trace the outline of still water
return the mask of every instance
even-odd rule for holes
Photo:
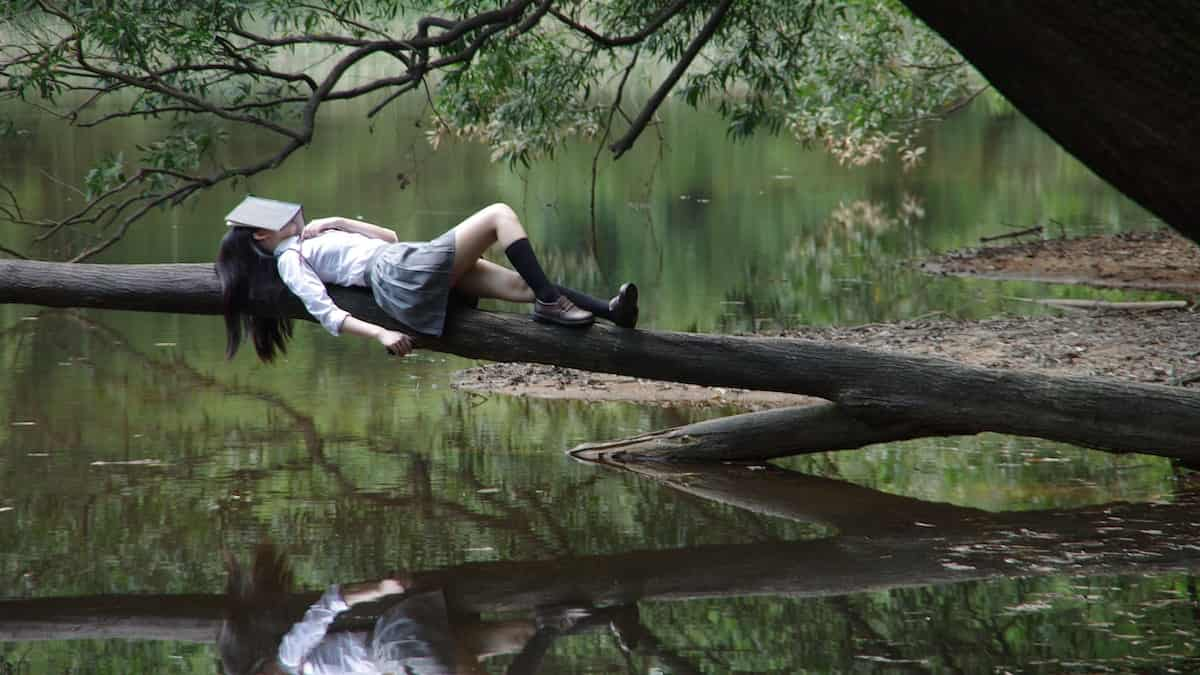
[[[477,363],[431,352],[387,361],[374,345],[330,337],[306,322],[283,363],[264,367],[246,353],[226,362],[220,318],[0,307],[0,643],[0,673],[213,672],[226,551],[246,561],[258,543],[271,542],[288,554],[299,592],[402,572],[445,598],[454,626],[545,625],[549,607],[591,607],[592,617],[548,642],[538,672],[1195,672],[1200,624],[1194,537],[1200,526],[1195,481],[1161,458],[1110,455],[1004,435],[918,441],[787,461],[731,481],[722,471],[648,476],[573,462],[562,452],[580,442],[622,437],[735,410],[530,400],[455,391],[454,373]],[[211,261],[225,211],[246,191],[303,202],[308,216],[347,215],[395,227],[403,239],[430,239],[485,203],[507,201],[521,213],[553,276],[601,295],[632,278],[643,287],[643,328],[725,332],[768,331],[803,324],[855,324],[934,315],[972,319],[1031,310],[1011,296],[1115,297],[1089,290],[925,277],[907,264],[925,254],[976,244],[979,237],[1050,220],[1067,235],[1156,227],[1152,218],[1089,173],[1017,114],[978,106],[928,135],[927,164],[907,173],[893,164],[852,171],[780,137],[729,143],[718,121],[683,108],[668,109],[664,128],[618,164],[601,163],[595,228],[588,219],[592,148],[570,147],[528,171],[490,164],[485,149],[463,145],[429,151],[415,111],[397,110],[368,129],[358,108],[331,114],[317,143],[272,175],[213,191],[174,211],[154,213],[102,262]],[[71,135],[44,118],[27,118],[32,134],[0,144],[0,176],[32,210],[54,216],[79,207],[73,190],[96,157],[121,151],[132,157],[153,131],[133,123],[102,136]],[[234,135],[224,161],[270,152],[265,138]],[[514,639],[481,667],[503,673],[534,640]],[[3,243],[25,249],[31,233],[0,225]]]

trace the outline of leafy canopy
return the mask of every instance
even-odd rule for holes
[[[569,136],[596,138],[618,157],[637,141],[668,94],[721,111],[734,138],[765,130],[826,147],[842,161],[861,165],[896,150],[906,163],[920,158],[912,136],[921,123],[940,116],[971,97],[969,67],[894,0],[513,0],[505,4],[475,0],[341,0],[321,3],[274,0],[111,0],[95,2],[0,0],[0,98],[19,99],[85,129],[128,117],[169,118],[172,132],[138,149],[139,157],[109,156],[86,176],[87,206],[53,223],[26,217],[10,191],[0,185],[0,216],[43,226],[106,229],[113,233],[77,254],[76,261],[93,255],[125,235],[131,224],[155,206],[176,203],[209,186],[275,168],[317,134],[319,108],[369,96],[371,118],[405,93],[430,97],[432,143],[453,135],[488,143],[496,160],[525,163],[550,154]],[[240,166],[222,166],[212,157],[231,125],[250,125],[277,139],[270,152]],[[20,132],[11,122],[0,121],[8,139]]]

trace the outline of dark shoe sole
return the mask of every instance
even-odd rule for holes
[[[589,315],[585,318],[575,319],[565,318],[561,316],[546,315],[535,310],[528,314],[536,321],[543,323],[552,323],[560,325],[591,325],[595,323],[596,315]]]
[[[532,311],[530,315],[533,320],[540,322],[571,327],[585,327],[594,323],[594,316],[575,321],[554,317],[539,314]]]

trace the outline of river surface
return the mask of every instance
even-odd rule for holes
[[[532,400],[464,393],[452,387],[454,373],[478,362],[429,352],[389,361],[374,344],[329,336],[303,321],[286,359],[267,367],[245,352],[226,362],[222,321],[207,317],[0,306],[0,597],[25,604],[0,604],[0,673],[214,672],[214,603],[225,584],[224,551],[246,560],[267,541],[287,553],[300,591],[405,572],[447,598],[454,624],[543,626],[569,606],[593,616],[552,640],[539,672],[1195,672],[1200,631],[1194,543],[1174,526],[1200,527],[1193,480],[1159,457],[1113,455],[997,434],[900,443],[782,462],[775,491],[680,489],[716,478],[669,481],[571,461],[563,451],[581,442],[618,438],[734,410]],[[391,226],[405,239],[430,239],[486,203],[505,200],[520,212],[552,277],[601,295],[632,279],[643,289],[643,328],[750,333],[807,324],[853,324],[940,315],[967,319],[1034,311],[1013,296],[1127,297],[1094,290],[926,277],[910,261],[1034,223],[1073,235],[1157,227],[1151,217],[1091,174],[1017,113],[978,104],[926,136],[926,164],[907,172],[894,163],[852,170],[782,137],[729,142],[720,121],[679,106],[667,109],[661,139],[650,131],[630,157],[600,164],[595,227],[588,216],[592,147],[572,146],[528,170],[489,163],[486,149],[461,144],[430,151],[415,111],[396,109],[367,127],[360,107],[329,114],[315,144],[268,176],[211,191],[178,209],[152,213],[100,262],[210,262],[222,232],[222,216],[246,192],[303,202],[307,216],[347,215]],[[96,135],[71,134],[44,117],[24,119],[31,134],[0,141],[0,175],[33,214],[59,215],[79,207],[77,187],[93,161],[109,153],[135,155],[155,130],[133,123]],[[105,628],[95,601],[37,602],[104,595],[110,603],[153,594],[155,611],[128,610],[126,629]],[[223,160],[247,159],[271,151],[271,139],[234,132]],[[511,636],[481,667],[503,673],[524,642]],[[31,233],[0,225],[0,243],[25,249]],[[1022,554],[991,547],[1000,531],[1024,538]],[[1143,524],[1126,539],[1113,533],[1116,518]],[[929,533],[981,519],[950,540]],[[1142,509],[1113,515],[1100,506],[1122,500]],[[1057,529],[1055,518],[1084,523],[1069,532]],[[45,258],[67,252],[61,247],[36,249]],[[993,523],[1021,515],[1020,527]],[[186,627],[161,616],[193,617]]]

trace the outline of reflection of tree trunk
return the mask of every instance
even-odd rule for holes
[[[667,666],[668,672],[681,675],[699,675],[702,671],[693,663],[666,645],[647,627],[642,623],[634,608],[622,610],[623,614],[612,621],[612,627],[623,647],[633,654],[652,657]]]
[[[924,528],[967,530],[996,521],[997,515],[985,511],[943,503],[929,502],[879,491],[848,483],[768,466],[759,466],[640,462],[602,460],[598,462],[656,480],[683,492],[750,512],[797,521],[824,525],[835,528],[843,535],[864,535]]]
[[[1187,491],[1170,504],[1116,504],[1073,511],[991,514],[934,505],[919,507],[899,498],[875,497],[875,504],[898,512],[856,528],[854,533],[815,541],[701,547],[532,561],[475,563],[414,574],[416,587],[441,588],[453,613],[524,611],[551,605],[611,606],[632,604],[641,600],[677,600],[765,595],[820,597],[985,579],[1062,574],[1073,576],[1130,573],[1142,574],[1200,568],[1200,555],[1194,545],[1194,522],[1200,521],[1200,493]],[[224,607],[222,595],[104,596],[85,598],[53,598],[0,602],[0,641],[115,637],[208,641],[213,638]],[[674,479],[713,487],[710,496],[740,507],[844,523],[861,517],[859,501],[873,498],[859,489],[848,490],[841,500],[846,512],[838,516],[833,491],[809,512],[804,505],[804,476],[779,476],[800,504],[789,508],[780,504],[786,489],[765,490],[763,483],[749,484],[743,494],[732,494],[733,482],[719,476],[706,483],[693,466]],[[924,521],[919,518],[961,513],[965,521]],[[298,611],[316,597],[314,593],[294,596]],[[812,491],[832,490],[817,478]],[[763,494],[763,503],[756,505],[754,494]]]
[[[1200,240],[1200,223],[1195,216],[1195,200],[1200,191],[1200,125],[1195,124],[1200,97],[1195,74],[1200,71],[1200,52],[1194,46],[1200,30],[1200,11],[1195,0],[1056,0],[1050,3],[1013,0],[966,2],[959,0],[904,0],[904,4],[961,52],[1010,102],[1092,170],[1196,242]]]
[[[718,336],[670,332],[624,330],[599,325],[586,330],[570,330],[529,322],[527,318],[465,309],[451,314],[444,337],[421,339],[420,346],[470,357],[501,361],[536,362],[656,379],[813,395],[835,402],[838,416],[862,427],[906,437],[971,434],[987,431],[1039,437],[1101,449],[1144,452],[1191,459],[1200,458],[1200,393],[1164,386],[1124,383],[1111,379],[1047,376],[1018,371],[998,372],[933,358],[898,355],[839,345],[798,340]],[[210,265],[77,265],[24,261],[0,261],[0,302],[211,314],[219,313],[219,286]],[[354,315],[393,326],[364,290],[333,288],[333,298]],[[309,318],[294,298],[280,307],[260,307],[260,311]]]

